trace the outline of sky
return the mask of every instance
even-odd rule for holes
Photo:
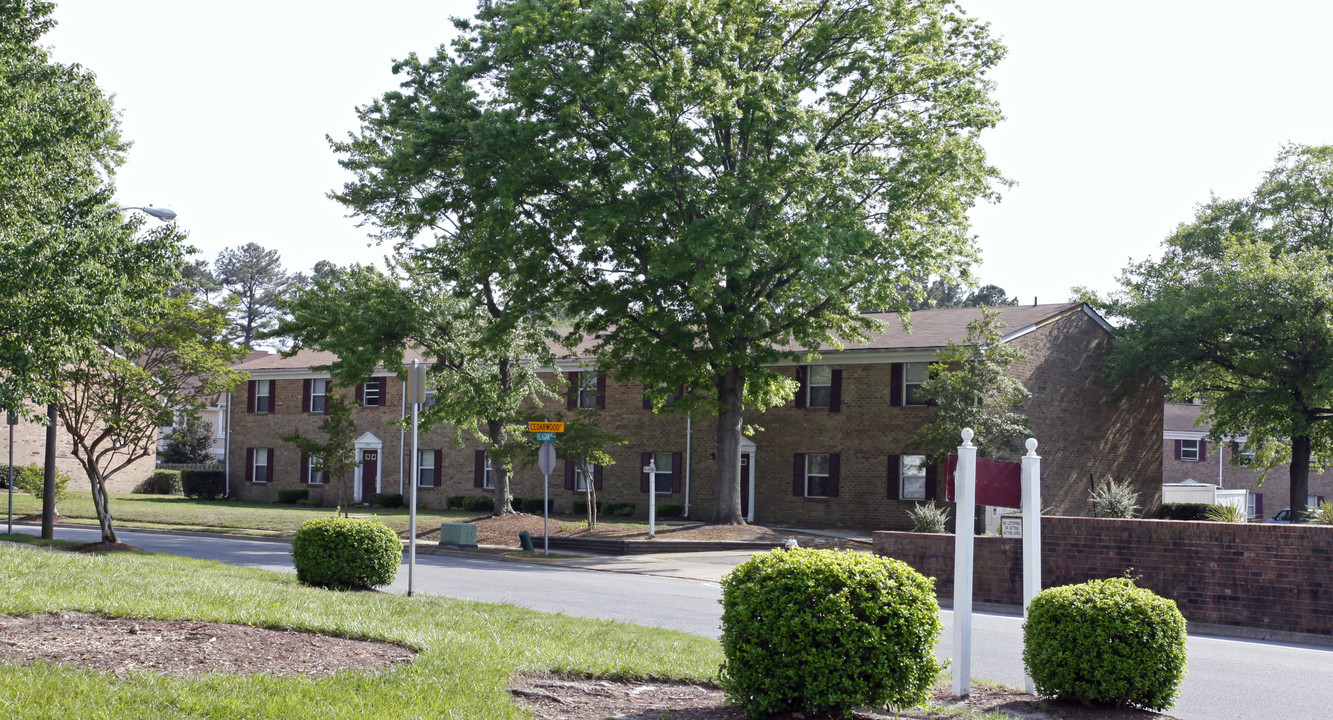
[[[988,22],[1010,51],[991,75],[1005,121],[982,136],[991,160],[1015,186],[1004,191],[1002,202],[978,206],[970,216],[982,258],[976,275],[1026,302],[1066,302],[1074,285],[1108,293],[1127,262],[1157,255],[1162,240],[1211,196],[1242,197],[1254,189],[1285,143],[1333,144],[1333,97],[1327,76],[1333,65],[1333,3],[1289,0],[1254,2],[1167,0],[1096,3],[1042,0],[962,0],[966,12]],[[287,270],[308,272],[316,261],[375,263],[385,254],[328,194],[349,180],[325,140],[357,129],[356,108],[397,87],[391,62],[412,53],[431,54],[455,35],[450,17],[472,15],[477,4],[470,0],[232,0],[223,4],[158,0],[57,0],[57,27],[43,39],[57,61],[80,63],[96,72],[102,89],[113,95],[132,148],[116,179],[121,204],[169,206],[203,257],[213,261],[222,249],[253,242],[279,251]]]

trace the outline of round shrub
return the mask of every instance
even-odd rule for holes
[[[308,520],[301,525],[294,539],[291,551],[299,582],[308,585],[343,589],[372,587],[390,584],[395,578],[402,560],[402,545],[397,535],[382,522],[367,519],[330,517]]]
[[[1024,630],[1024,663],[1040,695],[1078,700],[1085,703],[1112,703],[1157,710],[1173,706],[1186,668],[1186,622],[1173,601],[1161,597],[1125,578],[1115,578],[1047,589],[1033,598]]]
[[[800,548],[757,555],[723,578],[722,644],[725,656],[720,681],[730,701],[740,705],[751,719],[779,712],[841,712],[857,706],[908,707],[924,702],[941,668],[935,657],[935,644],[942,629],[932,581],[901,561],[858,553]]]

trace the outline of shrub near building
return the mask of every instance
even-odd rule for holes
[[[841,712],[857,706],[908,707],[923,703],[940,669],[933,650],[942,627],[932,581],[900,561],[857,553],[798,548],[759,555],[744,563],[723,579],[723,648],[725,657],[720,680],[730,700],[740,705],[750,718],[761,718],[780,711]]]
[[[293,541],[291,552],[299,581],[304,584],[337,589],[368,588],[391,584],[395,578],[402,559],[402,543],[396,534],[379,520],[353,518],[328,517],[309,520],[301,525]]]

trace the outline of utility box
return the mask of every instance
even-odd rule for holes
[[[468,548],[477,548],[477,526],[469,523],[442,523],[439,545],[443,547]]]

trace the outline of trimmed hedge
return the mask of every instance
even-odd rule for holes
[[[286,488],[278,490],[277,498],[277,502],[281,504],[296,504],[309,498],[309,489],[298,489]]]
[[[541,498],[529,498],[513,497],[511,504],[514,509],[520,512],[531,514],[541,514],[543,511],[543,502]],[[548,499],[546,505],[546,509],[553,512],[554,502]]]
[[[580,497],[574,499],[572,504],[571,513],[579,515],[586,515],[587,511],[587,502],[586,497]],[[604,514],[604,502],[599,500],[595,502],[598,515]]]
[[[633,517],[635,514],[635,503],[631,502],[604,502],[601,507],[600,514],[604,516],[612,516]]]
[[[395,578],[401,563],[403,546],[399,538],[388,526],[377,520],[355,518],[330,517],[308,520],[301,525],[294,538],[291,551],[299,582],[308,585],[338,589],[367,588],[391,584]]]
[[[133,492],[144,494],[160,494],[183,495],[183,489],[180,470],[156,469],[151,476],[138,486]]]
[[[404,497],[402,493],[376,493],[371,496],[371,504],[384,508],[399,508],[404,507],[405,503]]]
[[[1024,628],[1024,663],[1039,695],[1077,700],[1084,703],[1112,703],[1159,710],[1173,706],[1186,670],[1186,622],[1175,603],[1137,585],[1127,578],[1114,578],[1046,589],[1033,598]]]
[[[860,553],[800,548],[759,554],[723,578],[722,642],[725,659],[719,674],[729,701],[740,705],[751,719],[782,712],[841,712],[860,706],[909,708],[925,701],[941,667],[935,656],[935,645],[942,628],[933,582],[901,561]]]
[[[181,471],[181,480],[184,495],[191,498],[207,500],[213,500],[224,496],[226,489],[226,481],[224,471],[220,469],[186,469]]]
[[[683,517],[685,508],[683,504],[670,503],[656,505],[656,512],[658,517]]]
[[[456,496],[449,496],[446,500],[446,507],[449,509],[456,509],[471,512],[478,512],[482,511],[489,512],[494,510],[494,498],[489,495],[458,495]]]
[[[1164,519],[1190,521],[1205,521],[1209,520],[1207,513],[1211,505],[1204,503],[1164,503],[1159,510],[1159,518]]]

